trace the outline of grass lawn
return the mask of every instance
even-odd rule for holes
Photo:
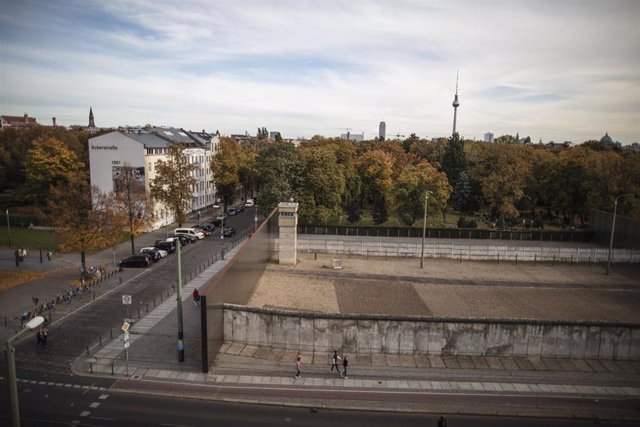
[[[376,226],[373,222],[370,211],[366,210],[365,209],[359,222],[353,224],[348,222],[346,215],[329,221],[326,225],[333,226],[341,225],[344,226]],[[408,227],[395,213],[391,213],[388,220],[380,226],[383,227]],[[435,215],[428,215],[427,220],[427,227],[438,227],[444,225],[442,214],[438,213]],[[457,213],[447,213],[446,218],[447,224],[454,225],[457,223],[459,216]],[[415,221],[414,227],[422,227],[422,216]]]
[[[25,282],[37,279],[40,279],[44,277],[44,274],[40,272],[28,271],[13,269],[12,270],[0,269],[0,292]]]
[[[40,249],[57,251],[57,244],[51,232],[43,230],[34,230],[23,227],[11,227],[10,231],[11,239],[11,246],[9,243],[9,234],[6,226],[1,228],[0,229],[0,246],[7,248],[9,247],[13,249],[20,247],[28,249]]]

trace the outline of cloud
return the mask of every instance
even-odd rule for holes
[[[635,17],[640,15],[640,3],[633,1],[527,2],[315,1],[129,1],[125,0],[48,2],[38,0],[8,3],[0,16],[0,108],[3,114],[31,113],[47,119],[55,114],[61,124],[84,123],[91,104],[99,126],[153,123],[197,129],[219,129],[226,133],[253,132],[259,125],[280,131],[286,136],[337,135],[343,127],[375,136],[379,120],[386,120],[390,133],[438,136],[450,133],[456,68],[461,70],[458,128],[465,137],[481,136],[483,132],[513,133],[516,127],[536,138],[579,141],[598,137],[606,129],[623,142],[640,141],[636,123],[640,96],[638,31]]]

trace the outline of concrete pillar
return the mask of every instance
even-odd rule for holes
[[[298,203],[294,202],[282,202],[278,204],[279,248],[279,264],[294,265],[297,263],[297,222],[298,218],[297,213],[298,207]]]

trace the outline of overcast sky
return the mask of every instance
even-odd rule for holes
[[[640,139],[640,0],[562,1],[366,1],[362,0],[322,1],[225,0],[221,1],[101,0],[0,0],[0,115],[34,115],[41,124],[50,124],[54,115],[60,125],[87,124],[90,105],[98,127],[153,124],[229,133],[256,133],[257,127],[280,131],[284,138],[339,135],[350,128],[352,133],[365,133],[366,139],[376,137],[379,121],[387,121],[387,135],[416,133],[420,137],[448,136],[451,132],[457,69],[460,75],[459,89],[458,130],[464,137],[482,139],[483,133],[529,135],[533,139],[580,142],[601,137],[606,132],[625,145]]]

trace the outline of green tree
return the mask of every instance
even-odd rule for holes
[[[397,212],[402,220],[406,225],[413,226],[418,218],[422,218],[424,211],[424,205],[425,195],[427,191],[431,194],[429,212],[440,211],[446,206],[446,202],[451,194],[451,188],[445,174],[439,171],[432,165],[423,159],[414,165],[408,166],[400,175],[395,183],[395,199]]]
[[[464,148],[464,141],[460,139],[459,135],[456,131],[448,140],[447,145],[442,160],[441,169],[446,175],[451,185],[454,185],[457,181],[460,173],[466,170],[467,164]]]
[[[258,179],[259,207],[260,212],[266,215],[272,211],[277,206],[279,202],[287,201],[291,198],[298,199],[299,192],[302,186],[302,169],[294,145],[290,143],[285,142],[265,145],[261,149],[256,160],[256,166]]]
[[[301,222],[310,223],[322,224],[341,213],[342,196],[345,191],[345,180],[342,169],[337,160],[334,146],[326,143],[319,145],[303,145],[297,150],[301,168],[301,189],[299,193],[301,205],[300,212]]]
[[[121,216],[130,239],[131,247],[131,253],[135,255],[135,246],[134,239],[153,223],[154,219],[154,208],[153,201],[147,194],[145,188],[144,180],[140,178],[137,169],[131,167],[126,162],[115,182],[113,205],[116,214]]]
[[[27,184],[31,192],[33,202],[44,203],[51,188],[69,181],[72,177],[77,175],[79,171],[83,171],[84,165],[78,158],[75,152],[68,149],[60,140],[53,138],[39,138],[33,142],[33,146],[27,153],[25,165]]]
[[[116,213],[113,207],[113,199],[100,191],[97,187],[91,188],[86,177],[82,173],[60,182],[52,188],[48,206],[51,213],[51,223],[55,228],[54,234],[61,240],[60,249],[64,251],[80,252],[81,258],[81,265],[86,266],[86,252],[96,250],[113,245],[120,240],[123,224],[121,216]]]
[[[380,148],[363,153],[358,163],[358,171],[362,185],[362,195],[373,209],[372,216],[375,224],[383,224],[388,218],[388,212],[387,205],[393,203],[393,157],[388,153]]]
[[[242,159],[241,147],[235,140],[231,138],[224,137],[220,139],[217,153],[211,158],[211,166],[214,176],[213,180],[216,187],[218,196],[222,199],[225,211],[228,205],[234,202],[240,179],[239,173]]]
[[[472,212],[480,207],[474,193],[468,176],[466,172],[462,171],[459,175],[457,182],[455,184],[453,192],[451,196],[451,203],[454,209],[463,214]]]
[[[168,156],[167,160],[157,160],[155,167],[156,174],[150,183],[150,194],[157,201],[161,202],[174,213],[176,219],[180,227],[186,219],[186,212],[189,208],[193,195],[193,189],[196,184],[196,180],[192,174],[198,169],[198,165],[194,163],[190,163],[184,147],[179,144],[171,144],[168,148]]]

